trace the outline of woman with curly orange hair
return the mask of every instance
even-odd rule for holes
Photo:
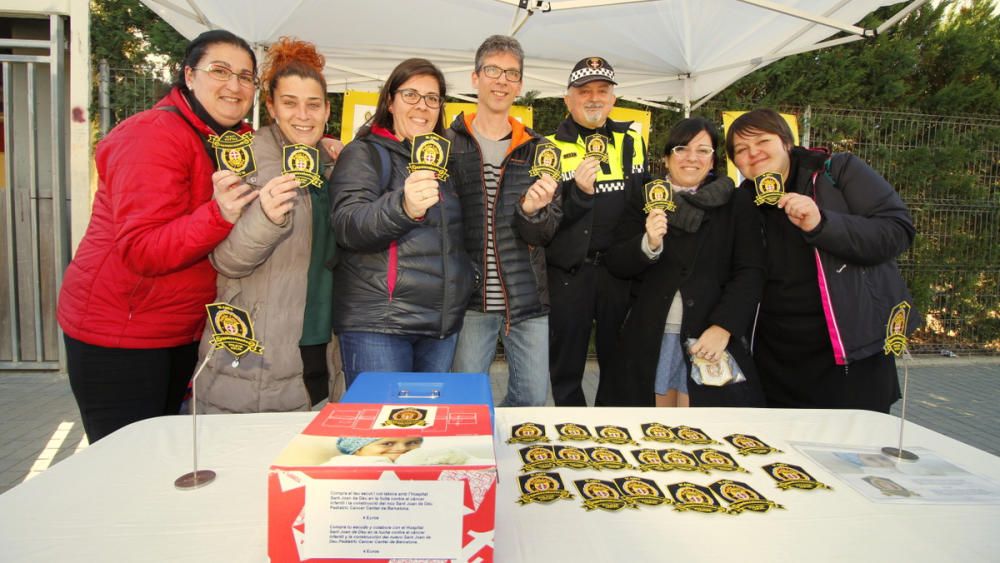
[[[257,131],[252,145],[257,171],[242,178],[231,172],[216,181],[223,188],[244,182],[259,192],[259,204],[249,206],[226,239],[209,256],[218,273],[218,299],[249,311],[255,334],[263,348],[263,355],[247,354],[237,361],[225,350],[217,350],[198,381],[198,408],[207,412],[250,412],[307,410],[329,396],[330,375],[340,370],[327,362],[337,355],[331,335],[333,283],[331,269],[335,245],[329,220],[330,202],[327,182],[333,163],[320,145],[330,110],[323,71],[325,60],[311,43],[283,37],[268,50],[260,78],[272,123]],[[283,174],[283,150],[290,145],[304,145],[319,150],[321,185],[303,185],[293,174]],[[203,360],[210,352],[210,332],[203,334],[200,355]]]

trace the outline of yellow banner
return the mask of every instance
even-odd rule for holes
[[[651,112],[642,110],[628,108],[614,107],[609,115],[610,119],[617,121],[633,121],[631,128],[642,135],[647,151],[649,151],[649,139],[651,124]]]
[[[342,115],[341,139],[345,144],[353,140],[358,130],[375,114],[378,98],[378,92],[349,91],[345,92]],[[464,112],[476,112],[476,103],[450,102],[444,105],[446,127],[450,125],[458,114]],[[532,127],[533,121],[533,108],[526,106],[512,106],[510,112],[513,117],[528,127]],[[647,116],[647,129],[648,127],[648,111]]]
[[[740,116],[748,112],[745,110],[741,111],[723,111],[723,137],[724,139],[731,124]],[[736,186],[740,185],[744,179],[728,154],[726,155],[727,167],[727,174],[734,182]],[[780,114],[786,121],[790,127],[792,132],[794,141],[796,145],[799,143],[799,134],[796,116],[791,114]]]

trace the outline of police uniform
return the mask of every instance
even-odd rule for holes
[[[602,256],[613,243],[615,229],[625,207],[626,195],[630,190],[640,190],[647,179],[644,144],[641,135],[630,129],[630,123],[609,120],[597,130],[588,129],[578,124],[570,117],[560,124],[555,134],[547,136],[561,151],[561,187],[564,215],[559,231],[546,249],[551,307],[550,314],[550,375],[554,400],[557,406],[586,406],[581,385],[593,322],[597,325],[596,345],[601,374],[610,374],[618,330],[623,323],[628,300],[629,282],[610,275],[602,261]],[[584,159],[587,152],[586,138],[598,132],[607,139],[607,162],[600,165],[594,185],[594,194],[586,194],[576,186],[574,178],[576,168]],[[599,80],[615,84],[613,68],[603,58],[591,57],[580,61],[569,76],[569,88]],[[613,382],[601,377],[595,404],[606,404],[614,391]]]

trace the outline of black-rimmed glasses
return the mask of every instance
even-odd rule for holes
[[[520,82],[522,78],[522,72],[517,69],[503,69],[494,65],[484,65],[480,70],[486,77],[493,79],[497,79],[503,74],[509,82]]]
[[[439,94],[430,94],[422,95],[417,90],[411,89],[401,89],[396,91],[399,94],[403,101],[411,105],[416,105],[422,99],[423,99],[428,108],[435,109],[440,108],[443,100]]]

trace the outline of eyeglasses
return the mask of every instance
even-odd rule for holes
[[[714,149],[707,146],[690,147],[686,145],[679,145],[671,148],[671,153],[679,157],[686,157],[691,154],[699,158],[704,159],[710,158],[714,153]]]
[[[421,99],[423,99],[428,108],[435,109],[440,108],[442,101],[440,94],[430,94],[422,95],[417,91],[413,89],[402,89],[397,91],[403,101],[411,105],[417,105]]]
[[[192,69],[204,72],[214,79],[223,82],[228,82],[231,77],[235,75],[239,84],[244,87],[251,88],[256,87],[259,83],[258,78],[250,73],[238,73],[220,65],[211,64],[206,68],[192,67]]]
[[[497,66],[491,65],[486,65],[480,69],[486,77],[493,79],[497,79],[503,74],[509,82],[520,82],[522,77],[522,71],[515,69],[503,69]]]

